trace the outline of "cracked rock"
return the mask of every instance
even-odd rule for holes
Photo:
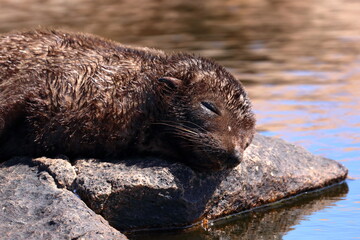
[[[34,164],[39,162],[24,158],[15,158],[0,165],[0,239],[9,239],[13,240],[20,239],[49,240],[54,239],[58,240],[63,239],[127,239],[124,235],[109,225],[107,221],[102,217],[96,214],[90,209],[73,193],[63,188],[58,188],[53,178],[48,172],[42,171]],[[71,174],[71,170],[64,175]],[[54,160],[54,167],[57,163]]]

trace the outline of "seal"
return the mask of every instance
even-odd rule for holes
[[[243,152],[251,142],[255,131],[255,120],[250,101],[241,83],[222,67],[211,60],[189,54],[179,53],[167,54],[163,51],[147,48],[125,46],[93,35],[55,30],[33,30],[25,32],[17,32],[0,35],[0,158],[3,160],[16,155],[41,156],[52,156],[62,154],[72,158],[83,157],[116,158],[153,155],[178,160],[198,169],[221,169],[234,167],[241,161]]]

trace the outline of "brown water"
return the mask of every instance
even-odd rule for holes
[[[183,232],[130,236],[135,239],[302,239],[347,239],[360,238],[360,85],[360,0],[305,0],[301,1],[281,0],[199,0],[159,0],[155,1],[137,0],[116,1],[112,0],[0,0],[0,32],[44,26],[49,27],[58,27],[101,35],[123,43],[160,48],[170,51],[186,51],[213,58],[225,66],[244,83],[253,102],[258,121],[258,130],[267,135],[278,136],[295,143],[301,144],[312,152],[340,161],[349,168],[351,177],[355,179],[323,192],[308,195],[221,221],[208,229],[197,228]]]

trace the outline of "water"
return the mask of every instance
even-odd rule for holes
[[[31,0],[23,1],[0,0],[0,32],[40,26],[59,27],[98,34],[128,44],[154,47],[172,51],[186,51],[213,58],[225,66],[239,79],[243,82],[252,100],[258,121],[257,129],[266,135],[280,137],[303,146],[312,152],[339,161],[349,169],[350,178],[343,184],[318,192],[304,195],[220,221],[208,229],[199,227],[185,231],[130,235],[132,239],[325,239],[360,239],[360,73],[360,0],[305,0],[301,1],[281,0],[199,0],[169,0],[165,1],[127,0],[120,1],[110,0]]]

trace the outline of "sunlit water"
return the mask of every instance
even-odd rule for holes
[[[313,153],[337,160],[348,167],[350,179],[340,185],[316,193],[308,194],[223,220],[206,230],[200,227],[186,231],[136,235],[130,237],[136,239],[360,239],[360,51],[360,0],[306,0],[302,1],[260,0],[225,1],[207,0],[200,1],[186,0],[161,1],[131,0],[120,1],[110,0],[98,1],[77,0],[36,0],[20,1],[0,0],[0,32],[42,26],[54,26],[98,34],[128,44],[154,47],[172,51],[186,51],[213,58],[225,66],[239,79],[243,82],[252,100],[258,121],[258,130],[266,135],[280,137],[303,146]]]

